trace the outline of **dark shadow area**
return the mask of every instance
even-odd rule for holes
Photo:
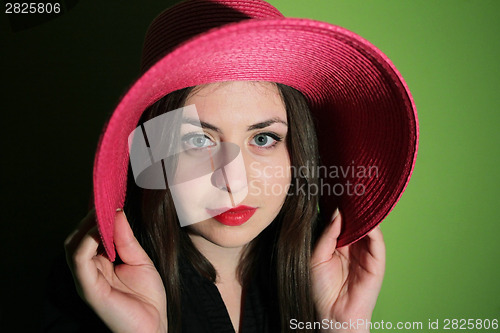
[[[2,231],[0,235],[2,256],[0,318],[0,332],[37,332],[41,330],[45,292],[48,284],[57,282],[50,272],[57,257],[62,258],[64,239],[87,213],[92,186],[92,170],[94,154],[100,132],[105,121],[123,93],[139,74],[141,50],[145,33],[152,19],[166,7],[176,2],[172,0],[143,3],[95,1],[62,1],[64,12],[56,16],[33,14],[15,17],[5,13],[5,3],[0,20],[2,159],[1,187]],[[59,297],[64,298],[67,289],[62,288]]]

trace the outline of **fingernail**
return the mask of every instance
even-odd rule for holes
[[[332,221],[336,219],[335,218],[339,215],[339,210],[337,207],[332,216]]]
[[[125,217],[127,220],[128,222],[128,219],[126,215],[124,210],[122,208],[118,208],[117,207],[116,212],[122,212]]]

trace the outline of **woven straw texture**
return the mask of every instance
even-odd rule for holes
[[[212,82],[237,80],[268,81],[286,84],[302,92],[307,98],[316,124],[322,165],[349,168],[373,166],[377,168],[377,176],[348,172],[340,177],[323,179],[332,187],[336,184],[363,184],[363,195],[324,195],[321,199],[321,214],[329,217],[338,205],[344,217],[344,225],[338,243],[339,247],[352,243],[365,235],[385,218],[396,204],[408,183],[415,163],[418,141],[418,126],[415,106],[405,82],[387,57],[374,46],[359,36],[343,28],[326,23],[305,19],[284,18],[275,8],[262,1],[209,1],[191,0],[183,3],[159,15],[149,28],[144,45],[141,76],[123,97],[104,129],[96,155],[94,167],[94,196],[99,229],[108,257],[114,261],[113,226],[116,208],[123,207],[126,190],[128,155],[127,136],[134,130],[143,111],[163,96],[178,89]]]

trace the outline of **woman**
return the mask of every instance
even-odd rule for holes
[[[82,227],[67,239],[68,259],[79,293],[113,332],[144,332],[303,331],[352,331],[350,322],[369,321],[382,283],[385,260],[384,245],[378,225],[394,206],[408,182],[416,154],[417,128],[414,106],[404,82],[385,56],[359,36],[325,23],[285,18],[273,7],[262,1],[211,1],[189,0],[162,13],[151,25],[143,49],[143,75],[122,99],[105,129],[95,159],[94,190],[98,227],[93,226],[96,217],[91,213],[83,220]],[[103,245],[108,257],[99,254],[98,245]],[[369,326],[360,326],[357,331],[367,331]],[[114,264],[115,248],[120,260]]]

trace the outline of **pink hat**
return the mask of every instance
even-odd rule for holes
[[[407,86],[393,64],[381,51],[359,36],[341,27],[308,19],[285,18],[276,8],[261,0],[187,0],[161,13],[150,26],[145,39],[142,60],[142,74],[124,96],[114,111],[102,134],[95,158],[94,171],[94,197],[99,229],[106,252],[111,260],[115,259],[113,237],[115,210],[124,206],[129,161],[128,136],[135,129],[144,110],[165,95],[182,88],[220,81],[267,81],[285,84],[302,92],[306,98],[316,123],[323,177],[323,189],[334,195],[322,195],[321,201],[321,214],[328,217],[338,205],[343,215],[344,224],[338,243],[339,248],[361,238],[381,222],[394,207],[408,184],[415,162],[418,143],[418,124],[415,106]]]

